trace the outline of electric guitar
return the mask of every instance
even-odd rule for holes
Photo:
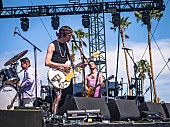
[[[86,97],[93,97],[96,89],[99,85],[100,87],[100,84],[96,85],[95,87],[89,86],[87,92]],[[104,80],[103,81],[104,84],[105,82],[114,78],[114,75],[111,75],[111,76]]]
[[[65,70],[61,70],[54,68],[49,68],[48,73],[48,79],[51,84],[56,88],[60,89],[64,89],[68,87],[72,78],[77,76],[77,72],[76,74],[71,68],[68,72],[63,71]],[[98,52],[96,52],[89,58],[87,59],[89,60],[97,57],[101,54],[98,50]],[[83,64],[83,62],[79,62],[81,63],[76,64],[74,67],[75,70]],[[71,62],[69,61],[67,61],[66,64],[70,64],[71,66]]]

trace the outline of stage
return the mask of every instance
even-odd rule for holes
[[[153,123],[155,122],[151,123],[141,123],[131,122],[117,121],[119,122],[104,123],[92,123],[76,124],[71,124],[61,125],[57,125],[47,124],[46,127],[57,127],[55,126],[62,127],[64,126],[69,127],[80,127],[78,126],[83,127],[87,127],[85,126],[90,127],[170,127],[170,123],[165,122]]]

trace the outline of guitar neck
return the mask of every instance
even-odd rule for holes
[[[107,83],[105,82],[113,78],[114,76],[113,75],[108,78],[104,80],[103,79],[103,83]],[[99,84],[94,87],[96,89],[100,84]]]
[[[102,83],[104,83],[108,80],[106,79],[102,81],[104,82]],[[96,88],[101,84],[99,84],[94,87],[95,88]]]
[[[81,62],[77,64],[73,67],[75,68],[79,67],[85,62]],[[86,59],[89,60],[95,57],[93,56],[90,57]]]

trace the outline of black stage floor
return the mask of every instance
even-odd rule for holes
[[[169,122],[167,123],[168,122],[163,123],[165,122],[161,122],[155,123],[156,122],[150,123],[136,123],[128,122],[124,122],[118,121],[120,122],[108,123],[93,123],[79,124],[75,124],[59,125],[51,124],[47,124],[46,127],[57,127],[55,126],[60,127],[65,127],[63,126],[68,127],[170,127],[170,123]]]

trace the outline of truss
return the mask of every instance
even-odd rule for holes
[[[128,1],[130,0],[124,0],[126,1],[112,2],[105,2],[89,3],[85,3],[69,4],[51,5],[32,6],[11,7],[6,7],[2,8],[1,15],[0,13],[0,18],[12,18],[27,17],[46,16],[51,16],[55,14],[58,15],[68,15],[85,14],[104,13],[110,13],[116,9],[117,12],[128,12],[133,11],[152,10],[158,10],[163,11],[165,7],[163,1],[161,0],[134,0]],[[146,4],[150,6],[145,6]],[[158,2],[161,1],[163,2]]]

